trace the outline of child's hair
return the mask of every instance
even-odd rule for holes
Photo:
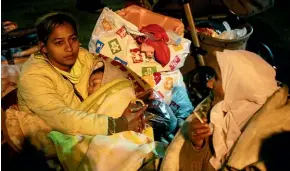
[[[57,26],[65,23],[66,22],[70,24],[72,24],[71,25],[78,36],[77,24],[76,21],[73,16],[70,15],[66,13],[60,12],[51,12],[53,13],[49,13],[41,17],[37,20],[36,25],[38,40],[46,44],[49,36],[51,34],[55,27],[57,27]]]
[[[91,75],[98,73],[104,73],[104,67],[100,67],[100,68],[94,70]]]

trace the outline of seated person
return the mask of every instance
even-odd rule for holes
[[[212,103],[212,107],[209,118],[203,118],[202,122],[193,115],[188,118],[189,123],[184,125],[183,129],[179,132],[169,147],[160,170],[201,170],[205,171],[218,170],[224,167],[235,144],[244,131],[249,120],[266,104],[267,99],[273,95],[279,88],[275,79],[275,70],[260,57],[253,53],[242,50],[225,50],[222,52],[216,52],[216,55],[209,58],[208,65],[215,68],[216,76],[208,81],[207,86],[211,89],[214,96]],[[237,154],[235,159],[244,157]],[[286,126],[286,122],[280,127]],[[176,153],[181,154],[176,157]]]
[[[40,42],[41,48],[40,52],[33,54],[27,62],[23,65],[18,86],[18,103],[20,110],[30,113],[34,113],[44,120],[53,130],[57,130],[66,133],[75,134],[75,133],[91,135],[96,135],[101,134],[106,135],[112,132],[119,132],[127,130],[135,130],[141,126],[142,122],[144,108],[137,114],[130,113],[129,110],[124,110],[124,115],[118,118],[113,119],[105,115],[84,112],[77,109],[81,102],[88,97],[88,92],[87,87],[89,79],[89,75],[92,70],[93,64],[96,60],[94,56],[84,49],[79,47],[79,42],[78,38],[77,25],[74,19],[69,15],[61,13],[50,13],[41,18],[36,25],[38,38]]]
[[[46,124],[51,128],[52,132],[48,133],[50,138],[57,146],[61,137],[70,137],[74,138],[75,135],[85,135],[84,137],[92,136],[96,139],[101,138],[124,147],[128,154],[134,153],[140,157],[133,155],[126,163],[127,166],[134,166],[137,168],[142,163],[142,159],[154,148],[152,139],[148,140],[144,138],[146,133],[142,134],[134,133],[139,132],[146,131],[145,126],[144,112],[147,108],[147,104],[135,111],[130,110],[135,105],[129,102],[135,99],[141,94],[146,93],[148,86],[138,76],[117,62],[109,59],[93,55],[86,50],[79,47],[77,25],[74,19],[69,15],[62,13],[50,13],[40,18],[36,25],[38,38],[40,43],[41,50],[33,55],[27,60],[23,66],[19,77],[18,90],[18,103],[19,109],[23,112],[36,115]],[[95,65],[99,61],[103,61],[105,68],[103,78],[105,81],[102,86],[97,85],[94,89],[88,90],[90,76]],[[87,147],[103,148],[103,144],[98,141],[93,141]],[[115,164],[114,167],[118,167],[122,159],[121,155],[119,160],[114,160]],[[109,167],[108,163],[102,165],[98,164],[91,167]],[[61,147],[56,147],[58,155],[62,157]],[[115,146],[108,146],[109,150],[113,150],[114,155],[119,153],[110,148]],[[70,168],[76,166],[67,160]],[[101,158],[92,157],[90,160],[97,160]],[[91,152],[96,153],[101,151],[91,150]],[[73,162],[82,164],[81,160]],[[130,141],[131,134],[134,139]],[[115,75],[111,75],[114,69]],[[75,157],[72,153],[71,156],[65,157]],[[117,139],[122,139],[119,141],[113,141]],[[125,167],[124,161],[121,165]],[[127,143],[131,143],[130,148]],[[138,157],[138,162],[134,161]]]

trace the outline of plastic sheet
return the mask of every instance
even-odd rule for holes
[[[149,105],[148,106],[147,110],[145,112],[145,117],[150,126],[151,125],[154,130],[154,134],[155,140],[160,140],[161,137],[168,139],[169,135],[175,132],[177,125],[177,120],[175,115],[171,108],[170,108],[168,104],[167,105],[157,91],[153,91],[153,93],[154,99],[144,99],[144,102]],[[136,104],[138,104],[140,108],[144,105],[142,102],[136,101]]]
[[[169,106],[170,105],[167,105],[156,91],[154,91],[154,93],[155,99],[148,102],[149,105],[147,110],[147,114],[145,113],[146,116],[151,115],[152,119],[149,120],[150,123],[154,130],[154,133],[155,139],[159,139],[161,137],[166,137],[175,131],[177,126],[177,120],[173,112]]]
[[[226,31],[223,32],[217,36],[217,38],[222,39],[231,40],[238,39],[245,36],[247,33],[247,29],[245,27],[241,29],[234,29],[232,30],[230,26],[227,22],[223,22],[224,27],[225,25]]]

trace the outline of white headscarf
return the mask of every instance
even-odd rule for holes
[[[272,95],[278,88],[275,78],[276,73],[274,69],[259,56],[253,53],[243,50],[225,50],[222,52],[217,52],[217,60],[221,71],[222,85],[224,92],[224,100],[223,100],[214,106],[211,112],[211,122],[214,128],[213,137],[213,143],[215,154],[210,160],[210,162],[215,169],[220,169],[224,161],[226,156],[235,142],[236,142],[241,133],[241,131],[247,122],[261,107],[264,104],[268,97]]]

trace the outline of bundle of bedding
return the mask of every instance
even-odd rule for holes
[[[89,50],[91,53],[100,54],[111,58],[129,68],[145,80],[162,98],[166,104],[170,106],[173,112],[179,120],[184,120],[192,111],[193,107],[188,97],[182,75],[179,69],[183,66],[186,59],[189,54],[191,41],[183,37],[184,26],[182,22],[176,19],[154,13],[143,8],[133,5],[119,11],[115,12],[105,7],[96,23],[89,43]],[[175,98],[179,96],[183,97],[181,103],[177,102],[181,99]]]

